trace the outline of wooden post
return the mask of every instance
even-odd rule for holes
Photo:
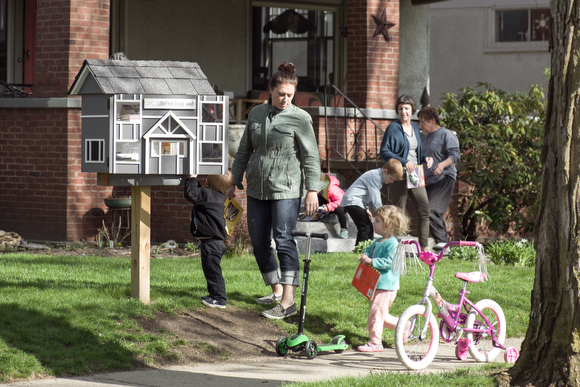
[[[150,228],[151,214],[150,210],[151,204],[151,186],[132,186],[132,193],[131,220],[131,296],[138,299],[145,304],[150,304]]]

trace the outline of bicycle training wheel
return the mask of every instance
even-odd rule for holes
[[[490,362],[500,353],[501,349],[493,346],[493,342],[491,333],[475,333],[471,332],[467,334],[467,338],[471,340],[471,344],[469,347],[469,353],[477,362]],[[494,300],[485,299],[477,302],[475,305],[489,321],[494,332],[497,342],[503,345],[506,334],[506,320],[502,309]],[[466,321],[465,329],[484,329],[488,328],[481,316],[473,309],[469,314]]]
[[[405,367],[412,370],[417,370],[425,368],[432,362],[437,352],[439,342],[437,321],[432,313],[427,319],[426,313],[426,309],[424,305],[413,305],[405,310],[400,317],[395,330],[395,347],[398,358]],[[425,336],[422,340],[420,336],[426,324],[428,325]]]

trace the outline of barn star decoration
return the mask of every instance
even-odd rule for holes
[[[374,37],[379,36],[377,35],[382,34],[387,42],[390,42],[388,31],[391,27],[395,26],[395,24],[391,22],[387,21],[386,11],[386,7],[382,13],[380,17],[373,15],[372,16],[374,20],[377,25],[377,28],[373,36]]]

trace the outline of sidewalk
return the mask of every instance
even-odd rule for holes
[[[334,353],[319,353],[316,358],[309,360],[299,353],[292,352],[286,357],[261,357],[242,362],[228,362],[216,364],[204,364],[138,371],[120,372],[81,377],[49,379],[3,384],[3,386],[26,387],[74,387],[139,386],[156,387],[179,386],[228,387],[279,386],[295,382],[311,382],[349,376],[365,376],[385,372],[405,372],[409,371],[398,361],[394,348],[388,348],[380,353],[360,353],[350,349],[340,354]],[[481,365],[469,357],[464,361],[457,360],[454,353],[455,345],[440,343],[437,355],[430,366],[419,372],[426,373],[449,371],[462,367],[471,367]],[[523,339],[507,339],[505,345],[520,349]],[[495,360],[503,363],[503,350]]]

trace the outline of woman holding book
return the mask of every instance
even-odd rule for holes
[[[393,158],[401,162],[407,175],[415,171],[417,165],[425,163],[429,169],[433,161],[431,157],[424,157],[422,153],[421,139],[419,126],[411,120],[412,116],[416,111],[414,99],[407,95],[402,95],[396,100],[395,109],[400,118],[388,125],[383,137],[380,150],[380,156],[385,162]],[[428,251],[429,223],[429,202],[425,187],[408,188],[406,179],[393,182],[388,188],[388,197],[389,201],[402,209],[406,209],[407,196],[411,197],[418,215],[418,221],[419,243],[423,251]]]

